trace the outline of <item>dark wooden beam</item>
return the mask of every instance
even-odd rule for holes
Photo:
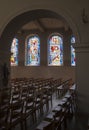
[[[43,24],[40,20],[36,19],[38,20],[34,20],[34,23],[37,25],[35,26],[39,26],[38,27],[41,32],[45,32],[46,30]]]

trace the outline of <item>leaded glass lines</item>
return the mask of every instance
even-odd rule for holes
[[[11,57],[10,62],[11,60],[11,66],[17,66],[18,64],[18,39],[17,38],[13,38],[11,46]]]
[[[51,35],[48,40],[48,66],[59,66],[63,65],[63,40],[61,36],[59,35]]]
[[[29,66],[39,66],[40,64],[40,40],[38,36],[34,35],[32,36],[31,36],[27,38],[26,47],[26,65]]]
[[[71,66],[75,66],[76,65],[76,61],[75,50],[72,44],[76,43],[75,42],[75,37],[73,35],[71,38]]]

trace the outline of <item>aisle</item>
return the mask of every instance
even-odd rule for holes
[[[40,114],[37,114],[37,120],[34,124],[33,122],[31,118],[31,117],[27,119],[27,130],[35,130],[35,129],[42,120],[45,120],[43,119],[47,116],[45,115],[49,115],[47,114],[50,113],[53,108],[58,105],[61,100],[61,98],[62,98],[64,97],[58,98],[56,94],[57,93],[53,93],[52,98],[52,106],[51,108],[51,103],[49,103],[49,109],[50,110],[46,111],[46,106],[44,106],[44,110],[43,108],[44,112]],[[80,118],[78,117],[76,112],[74,112],[74,114],[67,119],[67,126],[66,130],[87,130],[87,128],[84,128],[84,124],[88,123],[86,121],[85,119],[84,121],[84,117]],[[21,130],[20,127],[20,125],[16,126],[13,130]],[[63,126],[61,130],[65,130]]]

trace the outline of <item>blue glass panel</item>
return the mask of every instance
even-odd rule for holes
[[[71,38],[71,43],[75,43],[75,37],[73,35]]]
[[[71,44],[71,66],[75,66],[76,64],[75,51],[75,50]]]
[[[27,60],[26,65],[30,66],[28,65],[33,66],[39,66],[40,64],[40,41],[38,37],[36,36],[30,36],[32,37],[28,38],[27,43],[27,57],[26,62]]]
[[[71,66],[75,66],[76,65],[76,61],[75,50],[73,47],[73,45],[71,45]],[[71,38],[71,42],[72,44],[75,43],[75,37],[73,35]]]
[[[15,66],[18,65],[18,39],[16,38],[14,38],[11,45],[11,57],[10,62],[11,60],[11,66]]]
[[[50,37],[48,41],[48,65],[51,66],[59,66],[63,65],[63,41],[61,37],[57,35],[54,35]]]

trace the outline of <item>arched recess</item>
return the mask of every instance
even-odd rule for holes
[[[6,26],[1,35],[0,40],[0,50],[2,50],[2,54],[5,60],[5,58],[9,59],[6,61],[9,61],[10,57],[10,52],[11,54],[10,50],[11,46],[11,42],[13,38],[17,32],[22,26],[30,21],[40,18],[48,17],[49,18],[55,18],[59,19],[61,18],[65,20],[65,22],[66,20],[72,30],[75,36],[76,37],[78,37],[75,39],[79,39],[78,34],[77,28],[75,24],[73,23],[71,18],[63,15],[63,17],[61,13],[60,14],[52,11],[50,10],[40,9],[36,9],[38,10],[33,10],[22,13],[11,20]],[[8,57],[7,55],[8,53]],[[7,53],[4,53],[5,52]]]

